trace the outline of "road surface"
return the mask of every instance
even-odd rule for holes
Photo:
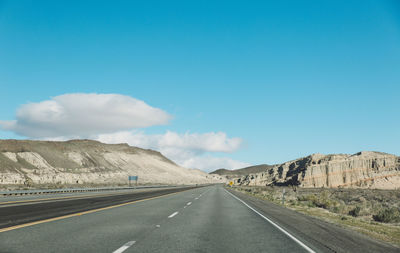
[[[0,231],[0,252],[105,252],[109,253],[134,252],[399,252],[398,248],[377,242],[351,231],[296,213],[292,211],[239,193],[231,192],[218,185],[206,187],[180,189],[180,191],[153,191],[148,195],[144,192],[137,195],[131,193],[119,196],[113,203],[110,196],[106,203],[92,197],[87,199],[87,203],[102,203],[97,208],[78,212],[76,207],[81,206],[83,199],[78,199],[80,204],[76,205],[72,202],[77,200],[43,202],[0,206],[0,217],[5,214],[11,219],[16,219],[14,227],[4,226]],[[20,221],[24,209],[26,216],[30,216],[29,210],[39,205],[45,210],[46,206],[52,207],[47,212],[52,218],[35,219],[27,224]],[[62,210],[68,210],[69,203],[73,206],[74,212],[65,215]],[[19,210],[18,215],[12,216],[12,210]],[[54,208],[54,203],[58,203],[56,206],[65,208]],[[0,222],[4,223],[4,219],[0,218]]]

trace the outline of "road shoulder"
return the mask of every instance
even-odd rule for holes
[[[382,242],[376,241],[355,231],[349,230],[334,224],[309,216],[302,214],[290,209],[280,206],[268,201],[264,200],[230,189],[227,190],[238,197],[273,221],[277,223],[289,232],[304,242],[314,246],[325,252],[399,252],[399,248],[393,246]]]

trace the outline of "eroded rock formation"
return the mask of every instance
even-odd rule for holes
[[[248,185],[290,185],[304,187],[365,187],[387,189],[395,189],[400,188],[400,157],[394,155],[378,152],[360,152],[352,155],[342,154],[325,155],[319,154],[315,154],[302,158],[277,165],[263,172],[243,176],[235,179],[235,184]]]

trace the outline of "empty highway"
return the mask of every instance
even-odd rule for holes
[[[398,248],[372,240],[356,233],[254,198],[225,189],[219,185],[205,187],[143,190],[139,192],[127,192],[105,196],[95,195],[61,200],[56,198],[37,201],[0,204],[0,252],[105,252],[109,253],[134,252],[399,252]]]

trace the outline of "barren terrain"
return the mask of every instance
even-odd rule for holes
[[[64,187],[74,185],[128,185],[128,176],[139,176],[139,184],[197,184],[218,182],[217,177],[198,170],[184,168],[179,166],[165,157],[159,152],[132,147],[126,144],[106,144],[89,140],[75,140],[63,142],[40,141],[0,140],[0,188],[7,189],[25,187]]]

